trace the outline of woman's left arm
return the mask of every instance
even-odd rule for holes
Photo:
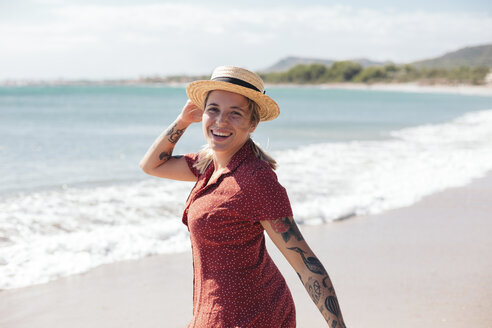
[[[261,223],[271,239],[294,269],[297,273],[300,279],[314,303],[318,308],[328,324],[332,328],[338,327],[342,328],[346,328],[334,289],[328,274],[322,264],[307,244],[292,217],[278,219],[269,221],[261,221]]]

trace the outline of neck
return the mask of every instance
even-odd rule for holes
[[[214,171],[218,171],[226,168],[229,163],[234,155],[250,140],[248,139],[245,143],[238,148],[230,152],[214,152],[213,160],[214,166]]]
[[[215,153],[213,158],[214,168],[215,171],[218,171],[226,168],[232,158],[234,154]]]

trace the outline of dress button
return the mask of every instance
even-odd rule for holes
[[[186,208],[185,212],[187,215],[189,210],[187,209]]]

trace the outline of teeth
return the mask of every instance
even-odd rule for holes
[[[230,135],[230,133],[226,133],[216,132],[212,131],[213,134],[217,136],[226,137]]]

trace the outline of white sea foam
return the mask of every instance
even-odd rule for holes
[[[346,143],[330,143],[310,146],[277,154],[277,159],[281,166],[278,171],[279,177],[287,189],[292,202],[295,215],[300,222],[314,224],[349,217],[353,215],[372,214],[399,207],[410,205],[427,195],[452,187],[464,185],[474,178],[480,177],[492,168],[492,109],[467,114],[449,123],[414,127],[392,132],[394,139],[379,141],[357,141]]]
[[[192,184],[154,179],[149,179],[138,183],[91,188],[72,188],[6,196],[0,200],[0,289],[27,286],[86,271],[102,264],[157,254],[182,251],[189,248],[188,232],[181,222],[181,212]],[[463,185],[492,169],[492,110],[467,114],[449,123],[414,127],[392,132],[392,139],[379,141],[363,141],[317,144],[275,153],[275,157],[280,164],[278,172],[279,180],[287,189],[296,219],[304,224],[317,224],[356,215],[377,213],[390,209],[413,204],[423,197],[449,187]]]
[[[149,255],[183,251],[189,247],[186,227],[181,222],[180,217],[184,202],[192,185],[170,181],[147,180],[133,185],[119,185],[89,189],[69,189],[57,191],[48,191],[5,198],[0,204],[0,289],[20,287],[48,281],[56,278],[86,271],[101,264],[124,260],[140,258]]]

